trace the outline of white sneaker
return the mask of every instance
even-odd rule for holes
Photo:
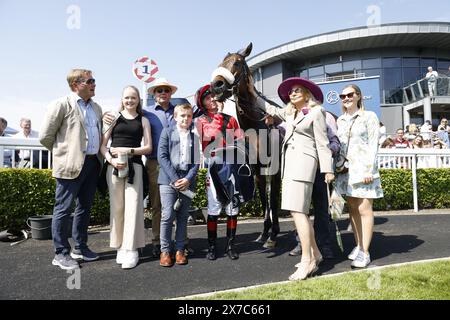
[[[358,255],[357,256],[351,264],[352,267],[360,268],[364,268],[368,266],[369,265],[371,261],[370,258],[370,254],[366,254],[362,251],[359,251]]]
[[[356,258],[358,254],[361,250],[359,246],[356,246],[351,252],[348,256],[348,259],[352,260],[356,260],[354,259]]]
[[[138,263],[139,259],[139,255],[137,250],[125,250],[124,259],[123,257],[122,265],[122,269],[130,269],[136,267],[136,266]]]
[[[124,249],[119,248],[117,251],[116,262],[118,264],[122,264],[124,262],[124,258],[126,250]]]

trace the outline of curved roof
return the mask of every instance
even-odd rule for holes
[[[273,62],[290,58],[302,59],[306,59],[337,52],[385,47],[415,47],[419,45],[425,47],[434,47],[442,49],[450,49],[450,23],[446,22],[412,22],[410,23],[396,23],[370,27],[362,27],[340,30],[300,39],[267,50],[248,59],[247,62],[251,70],[267,65]]]

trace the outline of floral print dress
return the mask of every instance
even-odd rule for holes
[[[337,134],[341,144],[341,152],[344,156],[347,149],[348,149],[346,156],[349,162],[349,169],[347,173],[343,174],[338,174],[336,180],[336,189],[341,194],[357,198],[368,198],[370,199],[383,197],[383,191],[381,185],[380,176],[377,165],[377,159],[379,132],[379,120],[374,112],[360,110],[351,116],[346,113],[338,118],[337,122],[338,130]],[[363,178],[371,174],[374,179],[372,183],[368,184],[363,184]]]

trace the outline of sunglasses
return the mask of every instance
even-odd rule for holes
[[[349,98],[353,98],[354,94],[356,94],[356,92],[351,92],[347,94],[340,94],[339,96],[341,100],[343,100],[347,97]]]
[[[294,93],[303,93],[302,88],[299,87],[295,89],[291,89],[288,94],[291,95]]]
[[[89,85],[94,84],[95,84],[95,81],[97,81],[93,78],[89,78],[91,79],[84,79],[81,81],[79,82],[82,83]]]
[[[164,88],[158,88],[160,89],[156,89],[155,91],[160,94],[164,92],[165,93],[171,93],[171,89],[166,88],[162,89]]]

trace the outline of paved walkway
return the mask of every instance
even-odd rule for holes
[[[195,253],[190,257],[188,266],[159,267],[159,260],[150,257],[151,245],[147,246],[143,251],[140,263],[134,270],[123,270],[115,262],[115,252],[109,249],[109,232],[95,232],[90,235],[89,241],[91,248],[101,254],[101,260],[89,263],[83,263],[80,272],[80,289],[68,289],[67,284],[75,285],[74,276],[50,264],[53,257],[51,241],[31,239],[13,246],[6,242],[0,242],[0,299],[164,299],[286,280],[293,271],[298,258],[287,256],[295,244],[293,221],[286,219],[281,222],[281,231],[277,247],[271,250],[265,249],[259,244],[254,242],[262,228],[262,221],[238,223],[237,249],[241,254],[239,260],[231,261],[219,251],[219,258],[215,261],[206,261],[206,225],[189,226],[189,234]],[[445,214],[393,215],[377,215],[375,219],[375,231],[371,249],[373,264],[378,266],[432,258],[450,257],[449,235],[450,225],[450,210]],[[339,258],[325,262],[319,270],[319,274],[329,274],[350,270],[350,261],[344,258],[354,246],[352,233],[346,231],[348,220],[338,222],[346,252],[340,256],[337,246],[335,250]],[[225,224],[220,224],[218,231],[219,238],[218,245],[219,249],[225,247]],[[146,230],[147,242],[151,239],[151,230]]]

